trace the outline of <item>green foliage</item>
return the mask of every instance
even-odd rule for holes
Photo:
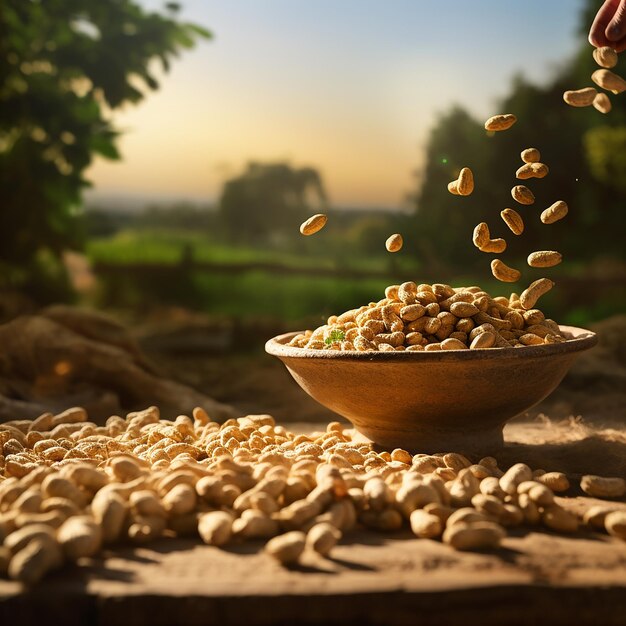
[[[83,176],[95,153],[112,160],[121,158],[116,145],[119,133],[110,121],[111,111],[129,103],[139,103],[150,90],[159,88],[152,70],[155,59],[167,70],[172,58],[182,50],[193,46],[198,37],[208,37],[209,33],[196,26],[178,22],[172,10],[168,16],[147,12],[131,0],[100,0],[93,2],[78,0],[4,0],[0,12],[0,251],[0,263],[4,276],[18,283],[30,271],[36,272],[43,251],[59,258],[64,249],[78,247],[81,243],[79,212],[81,192],[88,183]]]
[[[296,232],[300,223],[312,213],[324,210],[326,206],[326,196],[319,173],[312,168],[295,169],[286,163],[266,164],[251,162],[244,173],[226,182],[220,201],[220,214],[229,236],[233,241],[262,243],[271,241],[278,242],[290,237],[291,233]]]
[[[609,187],[615,188],[622,193],[626,192],[626,126],[620,127],[612,127],[602,126],[590,129],[585,133],[584,140],[585,151],[590,171],[596,180]]]
[[[325,344],[328,345],[344,341],[345,337],[345,333],[339,329],[333,329],[329,334],[329,335],[325,340]]]

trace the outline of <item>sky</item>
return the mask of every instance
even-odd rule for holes
[[[579,47],[582,36],[577,32],[581,0],[526,0],[522,2],[492,0],[182,0],[181,19],[205,26],[214,33],[213,39],[183,53],[161,80],[161,90],[151,93],[142,104],[114,113],[114,123],[125,132],[120,142],[123,161],[113,162],[97,159],[87,173],[95,188],[87,196],[91,202],[109,198],[215,201],[225,180],[241,172],[249,160],[269,162],[290,161],[295,167],[310,166],[319,169],[333,206],[401,208],[405,197],[415,186],[413,174],[423,162],[423,146],[437,115],[458,103],[480,119],[498,113],[497,101],[505,95],[515,72],[542,83]],[[137,0],[149,10],[162,10],[163,0]]]

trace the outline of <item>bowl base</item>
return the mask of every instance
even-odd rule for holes
[[[379,431],[355,427],[357,434],[355,439],[371,443],[377,451],[390,451],[396,448],[401,448],[413,454],[423,453],[428,454],[455,452],[474,457],[492,456],[504,447],[503,427],[499,426],[495,428],[471,432],[464,432],[460,434],[458,430],[451,432],[442,430],[436,432],[430,431],[421,433],[413,431],[393,431],[386,429]]]

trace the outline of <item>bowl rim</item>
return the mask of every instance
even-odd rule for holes
[[[491,348],[435,351],[396,351],[392,352],[344,350],[323,350],[300,348],[285,344],[302,331],[290,332],[275,336],[265,343],[265,352],[279,358],[302,359],[314,359],[342,361],[360,361],[419,362],[500,359],[522,359],[567,354],[592,348],[598,341],[597,334],[589,330],[572,326],[558,325],[562,332],[570,336],[562,343],[534,345],[508,349]]]

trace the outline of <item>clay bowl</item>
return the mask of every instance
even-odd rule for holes
[[[580,352],[592,347],[598,342],[594,332],[574,327],[560,326],[567,342],[519,348],[421,352],[373,352],[308,350],[285,345],[298,333],[284,334],[269,340],[265,346],[266,352],[279,358],[299,385],[318,402],[349,420],[360,433],[383,448],[403,448],[413,452],[462,451],[473,454],[490,453],[503,445],[503,429],[505,422],[536,405],[556,388]]]

